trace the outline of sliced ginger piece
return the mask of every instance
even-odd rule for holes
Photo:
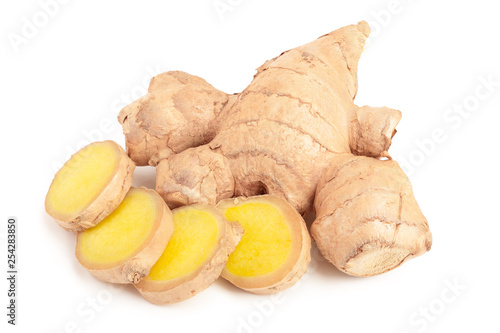
[[[242,197],[222,200],[217,204],[217,208],[223,212],[225,218],[229,221],[238,221],[244,229],[244,235],[235,250],[230,256],[225,268],[222,273],[222,277],[241,289],[257,294],[273,294],[290,287],[297,282],[305,272],[310,261],[310,254],[311,240],[304,221],[300,214],[285,200],[272,195],[263,195],[246,198]]]
[[[197,204],[173,209],[174,231],[173,235],[160,258],[153,267],[148,276],[135,286],[146,300],[155,304],[166,304],[179,302],[189,298],[209,287],[220,275],[230,254],[235,248],[242,236],[243,230],[238,223],[226,221],[220,212],[215,207],[202,204]]]
[[[173,232],[174,227],[172,213],[161,197],[153,190],[142,188],[131,188],[124,199],[115,211],[114,211],[95,227],[79,233],[77,237],[76,255],[81,265],[83,266],[99,280],[116,283],[138,283],[143,277],[147,275],[164,250]]]
[[[72,231],[82,231],[95,226],[116,209],[127,193],[131,185],[135,164],[121,147],[113,141],[104,141],[90,144],[83,148],[73,155],[55,175],[46,197],[45,206],[47,213],[55,219],[57,223],[67,230]]]

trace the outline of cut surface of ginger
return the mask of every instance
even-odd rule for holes
[[[83,149],[73,156],[63,167],[55,179],[47,198],[53,210],[58,212],[63,215],[72,216],[77,214],[96,198],[109,182],[114,174],[119,162],[120,156],[116,153],[116,149],[110,144],[105,143],[97,145],[88,146]]]
[[[160,256],[173,232],[173,220],[171,212],[161,198],[155,191],[142,188],[132,188],[118,207],[99,224],[95,227],[79,233],[77,239],[76,255],[81,264],[99,279],[110,282],[125,283],[136,283],[141,278],[148,274],[151,268]]]
[[[228,221],[238,221],[244,229],[244,235],[235,250],[230,256],[222,275],[227,280],[238,287],[256,294],[270,294],[278,292],[294,285],[305,272],[310,261],[310,237],[303,219],[299,213],[284,199],[271,195],[247,197],[221,200],[217,205]]]
[[[56,174],[47,194],[45,204],[47,212],[62,226],[68,230],[75,231],[81,231],[96,225],[117,207],[126,194],[130,187],[132,179],[132,175],[135,165],[128,157],[126,153],[119,145],[112,141],[104,141],[91,144],[83,148],[72,156]]]
[[[220,275],[230,254],[234,249],[241,238],[243,230],[237,223],[230,223],[225,220],[220,212],[215,207],[202,204],[197,204],[173,209],[174,232],[168,244],[165,248],[161,256],[149,273],[141,282],[135,285],[144,298],[154,304],[164,304],[180,302],[193,296],[210,286]]]
[[[105,220],[95,227],[81,233],[79,237],[80,248],[79,248],[82,259],[97,265],[113,265],[120,262],[129,257],[140,248],[151,234],[156,220],[156,216],[157,212],[155,208],[156,203],[152,201],[149,195],[141,191],[131,190],[117,209],[110,214]]]
[[[192,272],[202,264],[213,251],[217,238],[219,226],[214,216],[203,211],[193,209],[174,211],[174,233],[170,240],[161,257],[153,267],[149,275],[150,280],[163,281],[178,278],[186,275]]]
[[[229,221],[238,221],[245,231],[243,237],[235,250],[230,256],[226,265],[226,269],[230,272],[242,276],[256,276],[266,274],[274,271],[281,266],[286,259],[290,252],[291,244],[291,237],[289,228],[283,216],[278,209],[267,203],[250,203],[228,208],[224,213],[225,218]]]

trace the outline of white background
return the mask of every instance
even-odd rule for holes
[[[221,0],[231,8],[220,15],[214,7],[214,0],[182,1],[68,1],[50,9],[52,16],[48,18],[38,1],[1,1],[0,12],[1,176],[1,268],[6,272],[6,217],[17,216],[19,233],[18,327],[6,325],[7,283],[1,273],[0,294],[2,332],[66,332],[142,332],[152,329],[163,332],[478,332],[499,332],[498,238],[500,197],[499,192],[498,125],[500,121],[500,60],[498,7],[496,1],[366,0],[361,1]],[[241,91],[251,80],[257,66],[286,50],[310,41],[323,34],[363,19],[370,21],[374,34],[360,61],[357,105],[388,106],[404,112],[391,152],[409,173],[417,199],[433,230],[433,250],[385,275],[361,279],[342,274],[315,252],[308,272],[298,285],[274,298],[245,293],[221,279],[196,297],[177,305],[155,306],[148,303],[131,286],[113,290],[80,267],[74,255],[75,236],[63,230],[44,213],[44,197],[57,166],[89,140],[111,139],[125,144],[116,116],[121,107],[143,94],[151,76],[167,70],[181,70],[203,77],[217,88],[229,93]],[[147,167],[136,170],[134,185],[154,186],[154,169]],[[35,30],[27,28],[28,22],[39,25]]]

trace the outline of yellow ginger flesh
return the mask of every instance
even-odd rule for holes
[[[175,212],[173,216],[174,220],[174,232],[168,244],[160,258],[150,271],[149,277],[151,280],[162,281],[173,279],[185,276],[197,269],[208,257],[212,252],[216,243],[218,232],[218,224],[214,217],[207,213],[199,210],[189,209]]]
[[[283,217],[277,209],[269,204],[261,203],[251,203],[229,208],[224,212],[225,218],[229,221],[237,221],[241,224],[245,231],[241,240],[236,249],[230,256],[225,268],[233,274],[241,276],[254,276],[263,275],[274,271],[284,263],[290,251],[291,243],[291,236],[288,226]]]
[[[56,212],[59,216],[63,216],[69,218],[76,216],[88,206],[102,191],[107,185],[114,174],[119,162],[120,156],[112,145],[107,142],[87,146],[74,155],[70,159],[59,172],[55,178],[51,186],[47,196],[47,203],[51,211]]]
[[[106,265],[119,262],[133,255],[147,239],[151,232],[156,219],[156,214],[155,203],[147,193],[135,189],[131,189],[121,204],[108,216],[100,223],[96,226],[81,233],[79,240],[79,248],[80,252],[86,261],[99,265]]]

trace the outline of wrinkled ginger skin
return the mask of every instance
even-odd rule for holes
[[[163,154],[158,164],[156,189],[171,207],[183,204],[201,202],[215,205],[221,199],[237,196],[250,196],[268,193],[284,198],[301,214],[321,205],[321,212],[317,216],[315,238],[325,256],[341,269],[355,275],[375,275],[397,265],[386,258],[393,256],[403,261],[422,253],[430,248],[431,238],[427,223],[414,199],[408,179],[388,154],[395,128],[401,117],[400,111],[382,107],[356,106],[353,101],[358,90],[357,69],[359,59],[370,31],[366,21],[331,32],[310,43],[285,52],[259,67],[253,81],[242,93],[232,96],[216,115],[216,134],[208,143],[173,154]],[[338,227],[321,228],[324,217],[334,212],[338,207],[314,197],[319,193],[326,194],[331,187],[328,182],[321,181],[325,174],[332,175],[344,158],[351,159],[356,156],[363,157],[359,163],[347,166],[344,171],[356,174],[359,168],[384,168],[396,184],[405,184],[404,197],[408,220],[397,220],[392,205],[377,217],[387,225],[402,224],[397,234],[393,232],[394,242],[374,235],[381,231],[375,224],[368,224],[358,230],[352,230],[338,220],[331,221]],[[364,218],[380,204],[376,197],[366,197],[350,219]],[[346,253],[362,251],[363,255],[347,263],[330,257],[336,246],[346,247]],[[369,243],[362,249],[358,243],[347,242],[350,233],[365,233],[364,239],[380,240],[381,244]],[[334,241],[344,231],[346,244]],[[368,262],[380,260],[375,269]],[[352,182],[362,184],[362,179],[350,178]],[[213,124],[213,118],[207,118],[204,122]],[[406,229],[407,224],[420,226]],[[399,253],[390,247],[402,249]],[[378,161],[383,156],[389,160]],[[374,184],[381,187],[383,183]],[[191,138],[188,131],[186,137]]]
[[[395,128],[402,116],[400,111],[392,109],[386,107],[376,108],[365,106],[357,109],[355,116],[352,120],[350,126],[350,146],[353,154],[362,156],[377,157],[388,157],[388,150],[391,144],[392,138],[396,132]]]
[[[204,145],[199,147],[189,149],[180,154],[174,155],[167,159],[162,160],[157,167],[157,191],[163,198],[171,209],[196,203],[210,204],[214,205],[220,200],[231,196],[234,192],[234,180],[230,168],[228,159]],[[163,184],[159,188],[158,184]],[[196,172],[192,172],[193,168]]]
[[[366,157],[355,157],[348,153],[336,159],[336,163],[321,179],[315,199],[316,219],[311,227],[311,234],[322,254],[339,269],[351,275],[368,276],[380,274],[397,267],[406,261],[431,249],[432,238],[427,222],[415,200],[409,180],[395,161],[384,161]]]
[[[350,152],[349,125],[354,118],[357,107],[352,102],[357,91],[356,68],[369,28],[365,22],[358,25],[349,26],[326,35],[311,43],[285,52],[278,57],[268,61],[260,67],[252,82],[229,107],[224,108],[218,116],[219,121],[217,135],[208,145],[214,160],[225,160],[223,169],[216,165],[220,173],[231,173],[234,180],[234,192],[223,191],[226,197],[239,196],[250,196],[265,193],[275,194],[284,198],[301,213],[311,209],[317,183],[321,174],[320,170],[325,170],[337,153]],[[162,176],[157,176],[157,191],[169,202],[168,193],[172,193],[172,179],[187,179],[183,175],[188,171],[196,177],[212,164],[207,162],[199,166],[190,164],[192,152],[186,151],[160,161],[158,174],[162,174],[163,164],[180,164],[186,167],[164,180]],[[207,196],[203,194],[197,181],[194,186],[184,185],[183,195],[189,198],[188,203],[199,201],[214,204],[222,198],[218,188]]]
[[[158,75],[152,79],[146,95],[122,109],[118,117],[119,121],[122,125],[126,140],[126,145],[129,156],[140,166],[149,165],[155,165],[159,159],[178,153],[190,147],[195,147],[211,141],[216,133],[217,126],[216,117],[223,107],[228,103],[230,96],[216,89],[201,78],[180,71],[173,71]]]

